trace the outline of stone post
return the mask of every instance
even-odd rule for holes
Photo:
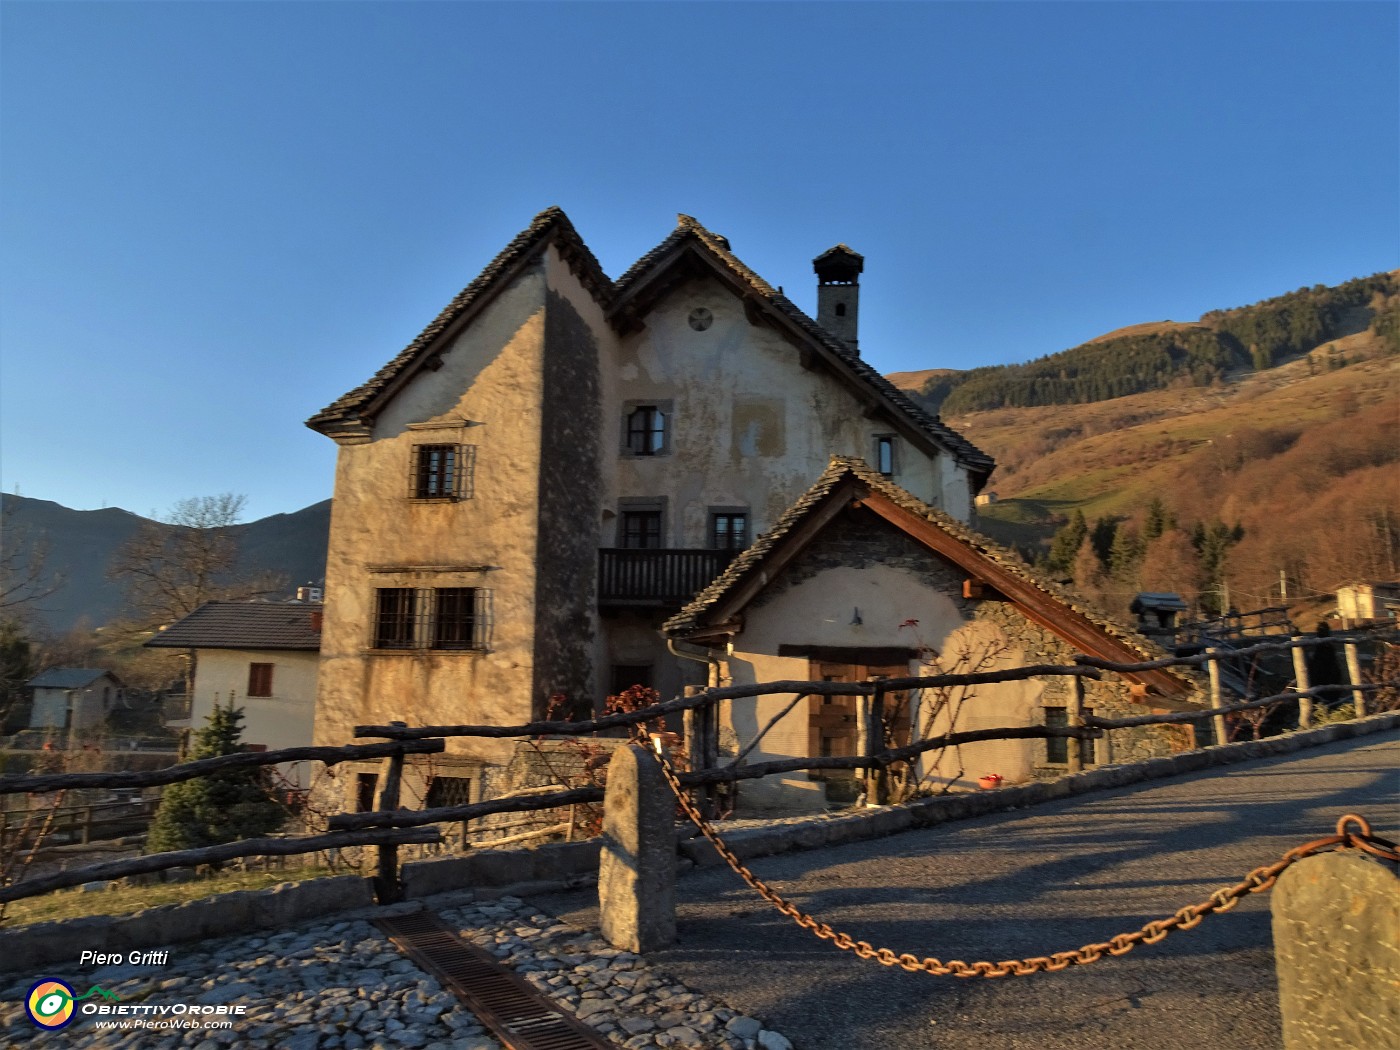
[[[1354,850],[1318,854],[1301,860],[1282,874],[1272,892],[1272,921],[1285,1050],[1350,1050],[1354,1048],[1390,1046],[1400,1025],[1400,931],[1400,879],[1384,864]]]
[[[664,778],[659,760],[648,748],[631,744],[616,749],[610,762],[604,805],[604,831],[598,882],[601,932],[612,945],[633,952],[649,952],[669,945],[675,940],[675,798]]]

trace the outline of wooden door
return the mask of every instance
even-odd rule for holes
[[[809,699],[809,755],[822,757],[860,754],[863,737],[860,722],[864,696],[814,696]],[[810,678],[817,681],[861,682],[881,677],[892,678],[908,676],[908,664],[854,663],[850,664],[813,660],[809,668]],[[901,691],[886,693],[881,718],[883,736],[891,747],[901,747],[911,742],[908,693]],[[858,795],[865,778],[860,770],[814,770],[810,774],[811,779],[827,781],[829,801],[851,801]]]

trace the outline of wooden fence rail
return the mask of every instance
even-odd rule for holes
[[[373,744],[297,747],[263,752],[246,752],[177,764],[159,770],[140,772],[103,772],[35,774],[0,776],[0,794],[33,793],[90,788],[137,788],[167,785],[233,769],[253,768],[295,761],[318,761],[331,765],[348,760],[387,757],[403,753],[440,753],[446,749],[443,740],[422,740]]]
[[[590,734],[605,729],[637,725],[677,711],[713,714],[720,701],[774,694],[872,696],[909,689],[983,685],[1047,676],[1099,679],[1105,670],[1121,673],[1222,658],[1217,654],[1122,665],[1096,666],[1107,662],[1082,658],[1075,666],[1037,665],[1000,671],[898,678],[858,683],[786,681],[708,689],[643,709],[577,722],[542,721],[519,726],[357,726],[355,736],[390,737],[387,743],[285,749],[198,760],[152,772],[47,774],[0,777],[0,795],[92,787],[143,787],[174,783],[231,769],[254,768],[282,762],[312,760],[330,764],[353,759],[390,758],[390,765],[375,812],[331,816],[330,833],[296,838],[260,838],[98,864],[34,878],[0,888],[0,904],[81,883],[254,856],[285,856],[367,844],[379,847],[376,888],[381,903],[396,899],[399,893],[397,847],[403,844],[439,844],[442,836],[425,825],[469,820],[499,813],[550,809],[602,801],[603,788],[586,787],[413,811],[398,808],[405,755],[442,753],[448,736],[507,737]],[[1171,724],[1348,692],[1358,697],[1399,683],[1324,685],[1202,711],[1121,719],[1075,717],[1072,725],[1006,727],[948,733],[898,748],[871,747],[865,755],[798,758],[696,770],[680,775],[682,787],[693,788],[805,770],[883,769],[936,749],[984,740],[1063,737],[1075,741],[1099,737],[1107,730],[1155,724]],[[1232,651],[1231,658],[1259,651],[1299,649],[1329,640],[1302,639]]]

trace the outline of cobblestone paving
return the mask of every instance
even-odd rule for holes
[[[85,973],[30,974],[0,990],[0,1046],[53,1046],[57,1037],[75,1048],[173,1048],[266,1050],[499,1050],[500,1045],[465,1006],[407,958],[367,920],[323,921],[268,935],[260,934],[174,947],[167,967],[110,967]],[[612,948],[594,934],[560,922],[515,897],[443,908],[440,914],[468,940],[491,952],[615,1043],[631,1050],[671,1047],[711,1050],[790,1050],[789,1041],[752,1019],[696,994],[633,954]],[[81,1016],[59,1035],[38,1029],[26,1017],[22,1003],[31,985],[45,975],[67,980],[81,997],[93,984],[115,993],[124,1005],[244,1005],[248,1011],[227,1027],[98,1028],[94,1016]],[[198,1025],[206,1018],[152,1013],[141,1021]],[[103,1004],[99,995],[78,1006]]]

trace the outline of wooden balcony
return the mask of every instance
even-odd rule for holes
[[[600,606],[617,607],[626,606],[679,608],[720,574],[738,552],[731,550],[696,549],[636,549],[607,548],[599,550],[599,577],[598,602]]]

